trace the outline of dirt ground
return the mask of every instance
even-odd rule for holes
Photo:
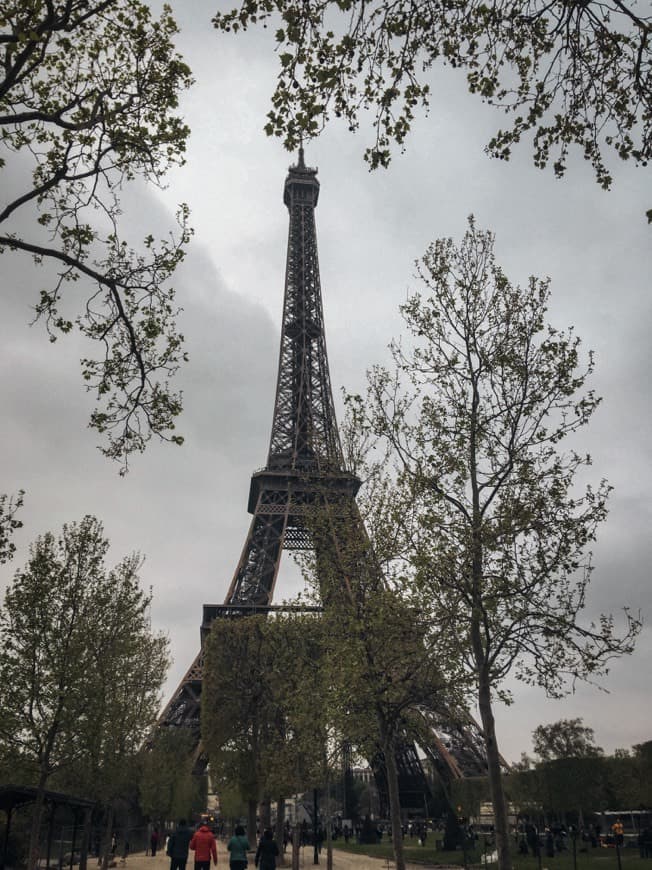
[[[339,850],[333,850],[333,870],[393,870],[394,863],[385,859],[375,858],[347,853]],[[142,853],[134,853],[129,855],[124,866],[126,870],[169,870],[170,859],[161,851],[153,858]],[[317,870],[317,866],[313,862],[313,849],[310,845],[300,849],[300,867],[306,870],[313,867]],[[218,870],[228,870],[228,854],[225,843],[218,841]],[[319,867],[326,870],[326,853],[323,849],[319,859]],[[407,870],[424,870],[422,865],[407,864]],[[193,870],[193,862],[191,857],[187,865],[187,870]],[[253,870],[253,852],[250,857],[249,870]],[[118,863],[117,870],[121,870],[122,865]]]

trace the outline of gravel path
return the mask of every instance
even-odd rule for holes
[[[394,861],[355,854],[333,849],[333,870],[394,870]],[[125,865],[118,863],[117,870],[124,866],[125,870],[169,870],[169,860],[162,851],[153,858],[140,853],[130,854]],[[300,850],[300,869],[309,870],[313,867],[317,870],[317,865],[313,865],[313,847],[306,846]],[[228,854],[224,842],[218,841],[218,870],[228,870]],[[325,848],[321,854],[319,864],[320,870],[326,870],[326,853]],[[407,863],[407,870],[426,870],[425,865]],[[193,870],[193,862],[191,857],[187,865],[187,870]],[[253,870],[253,852],[249,864],[249,870]],[[436,870],[447,870],[443,866]],[[285,865],[284,870],[290,865]]]

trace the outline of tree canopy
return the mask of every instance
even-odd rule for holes
[[[544,761],[568,758],[593,758],[603,755],[603,749],[595,744],[594,731],[591,727],[583,725],[581,717],[573,719],[563,719],[547,725],[540,725],[533,731],[533,745],[536,755]]]
[[[278,617],[269,619],[259,616],[215,620],[205,646],[201,731],[215,781],[225,785],[231,796],[249,804],[251,836],[255,835],[255,812],[258,802],[264,798],[290,795],[320,782],[326,741],[326,725],[321,687],[320,623],[312,617]]]
[[[53,775],[75,768],[77,788],[98,799],[112,801],[124,775],[128,759],[134,756],[156,715],[168,663],[166,638],[152,632],[148,616],[151,597],[140,588],[137,572],[141,559],[136,555],[125,558],[109,571],[103,563],[109,546],[100,523],[90,515],[79,522],[65,526],[58,540],[50,532],[34,541],[26,567],[17,572],[6,593],[0,613],[0,754],[15,758],[41,793]],[[31,828],[30,867],[35,866],[41,804],[38,800]]]
[[[426,295],[414,294],[401,308],[409,335],[391,345],[396,365],[393,372],[378,366],[370,372],[367,397],[350,397],[351,423],[363,444],[376,437],[391,499],[383,498],[381,511],[392,510],[394,526],[402,540],[394,576],[404,578],[403,594],[428,611],[439,655],[459,660],[473,679],[485,739],[501,867],[509,867],[508,837],[493,708],[508,673],[557,697],[578,679],[592,680],[604,673],[612,657],[632,652],[640,621],[626,611],[622,634],[611,615],[583,616],[592,569],[590,547],[605,516],[609,484],[580,487],[577,477],[591,462],[590,456],[560,444],[588,423],[600,401],[586,385],[594,366],[591,353],[584,354],[573,330],[560,330],[546,323],[549,283],[532,277],[525,288],[512,285],[495,260],[493,234],[479,230],[472,219],[460,246],[445,238],[432,243],[417,270]]]
[[[16,253],[31,255],[37,264],[51,263],[34,306],[36,319],[44,323],[51,342],[77,328],[98,351],[82,360],[83,380],[97,398],[90,424],[103,436],[103,452],[126,467],[129,454],[143,449],[152,434],[178,442],[173,423],[181,409],[180,396],[169,389],[168,380],[183,360],[182,336],[176,331],[174,292],[168,281],[182,257],[189,235],[186,206],[179,207],[179,232],[157,242],[144,226],[142,240],[127,240],[121,230],[120,192],[124,184],[137,178],[160,186],[170,166],[182,161],[189,130],[177,113],[179,93],[191,83],[190,71],[173,46],[176,25],[167,5],[157,21],[145,3],[134,0],[38,0],[28,3],[10,0],[0,10],[0,169],[5,197],[0,209],[0,251],[6,258]]]
[[[16,518],[17,511],[22,507],[24,492],[20,491],[15,497],[10,497],[5,494],[0,494],[0,564],[4,563],[12,559],[15,552],[15,545],[12,540],[13,532],[17,529],[22,527],[22,521]]]
[[[561,757],[533,762],[531,758],[527,766],[513,767],[505,783],[505,791],[510,801],[520,808],[521,813],[536,817],[543,811],[553,817],[562,813],[567,814],[567,821],[576,820],[581,824],[580,813],[600,812],[614,807],[629,808],[648,808],[651,803],[652,742],[627,749],[617,749],[613,755],[596,755]],[[458,781],[453,788],[455,802],[461,804],[466,815],[474,815],[479,812],[481,802],[488,799],[488,783],[483,779]]]
[[[430,614],[418,602],[405,600],[384,568],[396,553],[397,537],[392,515],[383,510],[384,481],[377,480],[375,511],[363,511],[371,521],[371,539],[355,503],[335,501],[316,505],[308,520],[315,544],[314,556],[303,563],[318,601],[322,603],[323,686],[329,722],[340,738],[373,765],[376,779],[388,803],[395,863],[398,869],[405,867],[401,825],[401,807],[398,759],[413,751],[413,743],[424,738],[424,720],[415,713],[419,709],[466,713],[464,676],[457,663],[424,641],[437,630],[430,623]],[[346,452],[355,453],[355,446],[345,438]]]
[[[361,116],[368,111],[373,120],[375,136],[364,155],[372,167],[389,165],[393,146],[403,147],[417,112],[428,108],[434,69],[439,62],[464,71],[469,91],[508,113],[512,126],[498,131],[486,146],[489,154],[506,160],[522,138],[531,137],[534,163],[541,168],[551,162],[557,177],[565,173],[570,148],[576,146],[593,167],[599,184],[608,188],[612,180],[607,164],[606,150],[645,165],[652,152],[652,72],[650,60],[651,13],[635,0],[614,0],[567,3],[562,0],[502,0],[489,4],[479,0],[248,0],[214,17],[217,29],[234,32],[261,23],[275,26],[279,70],[266,130],[268,134],[282,137],[287,147],[294,150],[302,138],[315,137],[333,116],[344,118],[351,131],[359,129]]]
[[[206,780],[193,775],[195,740],[189,729],[171,728],[159,729],[155,732],[151,746],[140,754],[140,771],[139,784],[140,806],[147,817],[153,821],[161,821],[166,819],[191,818],[193,812],[203,811],[206,806],[206,799],[203,791],[206,786]]]

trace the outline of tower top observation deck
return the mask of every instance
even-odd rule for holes
[[[284,203],[290,209],[293,203],[315,207],[318,201],[320,184],[317,178],[317,168],[306,167],[302,145],[299,149],[298,164],[289,166],[288,175],[285,181],[284,192]]]

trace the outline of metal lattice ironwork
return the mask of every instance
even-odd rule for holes
[[[395,752],[399,793],[402,808],[406,808],[418,813],[428,815],[428,809],[432,796],[430,787],[422,764],[414,744],[406,739],[400,742]],[[388,817],[390,813],[388,787],[385,759],[383,752],[379,749],[371,763],[378,792],[381,816]],[[442,771],[445,783],[451,778],[446,772]]]
[[[420,710],[422,715],[430,731],[430,740],[424,743],[424,750],[440,776],[455,779],[484,776],[487,772],[487,758],[482,730],[478,724],[470,715],[462,716],[440,711]],[[510,769],[509,765],[501,755],[500,762],[503,773],[508,773]]]
[[[215,615],[243,605],[265,608],[271,603],[283,549],[312,549],[313,543],[307,520],[317,501],[327,500],[333,511],[343,502],[350,502],[359,488],[359,481],[345,470],[336,422],[326,349],[314,212],[319,194],[317,171],[306,166],[301,149],[297,165],[290,167],[284,189],[284,202],[289,212],[289,224],[284,301],[276,395],[267,466],[252,476],[247,509],[253,516],[241,555],[223,606],[206,607],[201,631],[205,633]],[[198,725],[201,684],[201,652],[159,718],[160,725],[179,724]]]
[[[290,167],[284,189],[284,202],[290,212],[284,302],[276,395],[267,466],[252,475],[248,505],[252,520],[243,549],[223,605],[204,605],[203,638],[217,616],[274,609],[271,604],[283,549],[316,549],[318,558],[342,547],[341,528],[346,528],[362,542],[360,553],[366,571],[377,571],[355,500],[360,483],[355,476],[346,471],[336,423],[326,349],[314,213],[320,191],[315,170],[306,166],[301,148],[297,165]],[[158,720],[161,726],[190,726],[198,736],[203,661],[200,652]],[[423,808],[430,791],[417,751],[407,739],[396,755],[402,804]],[[459,739],[459,753],[449,752],[435,728],[433,744],[438,768],[447,779],[458,777],[462,768],[456,755],[467,756],[466,766],[471,769],[478,759],[475,739]],[[317,505],[326,506],[331,521],[330,542],[315,542],[309,520]],[[197,756],[200,765],[203,757],[199,748]]]
[[[200,652],[196,657],[173,695],[159,717],[159,725],[170,726],[185,726],[191,728],[199,739],[200,713],[200,699],[202,680],[202,661]]]
[[[289,211],[289,229],[286,268],[284,305],[276,397],[268,460],[268,469],[298,472],[342,472],[343,458],[336,424],[326,349],[314,213],[319,194],[317,170],[305,167],[302,148],[297,166],[290,168],[284,190],[284,201]]]

